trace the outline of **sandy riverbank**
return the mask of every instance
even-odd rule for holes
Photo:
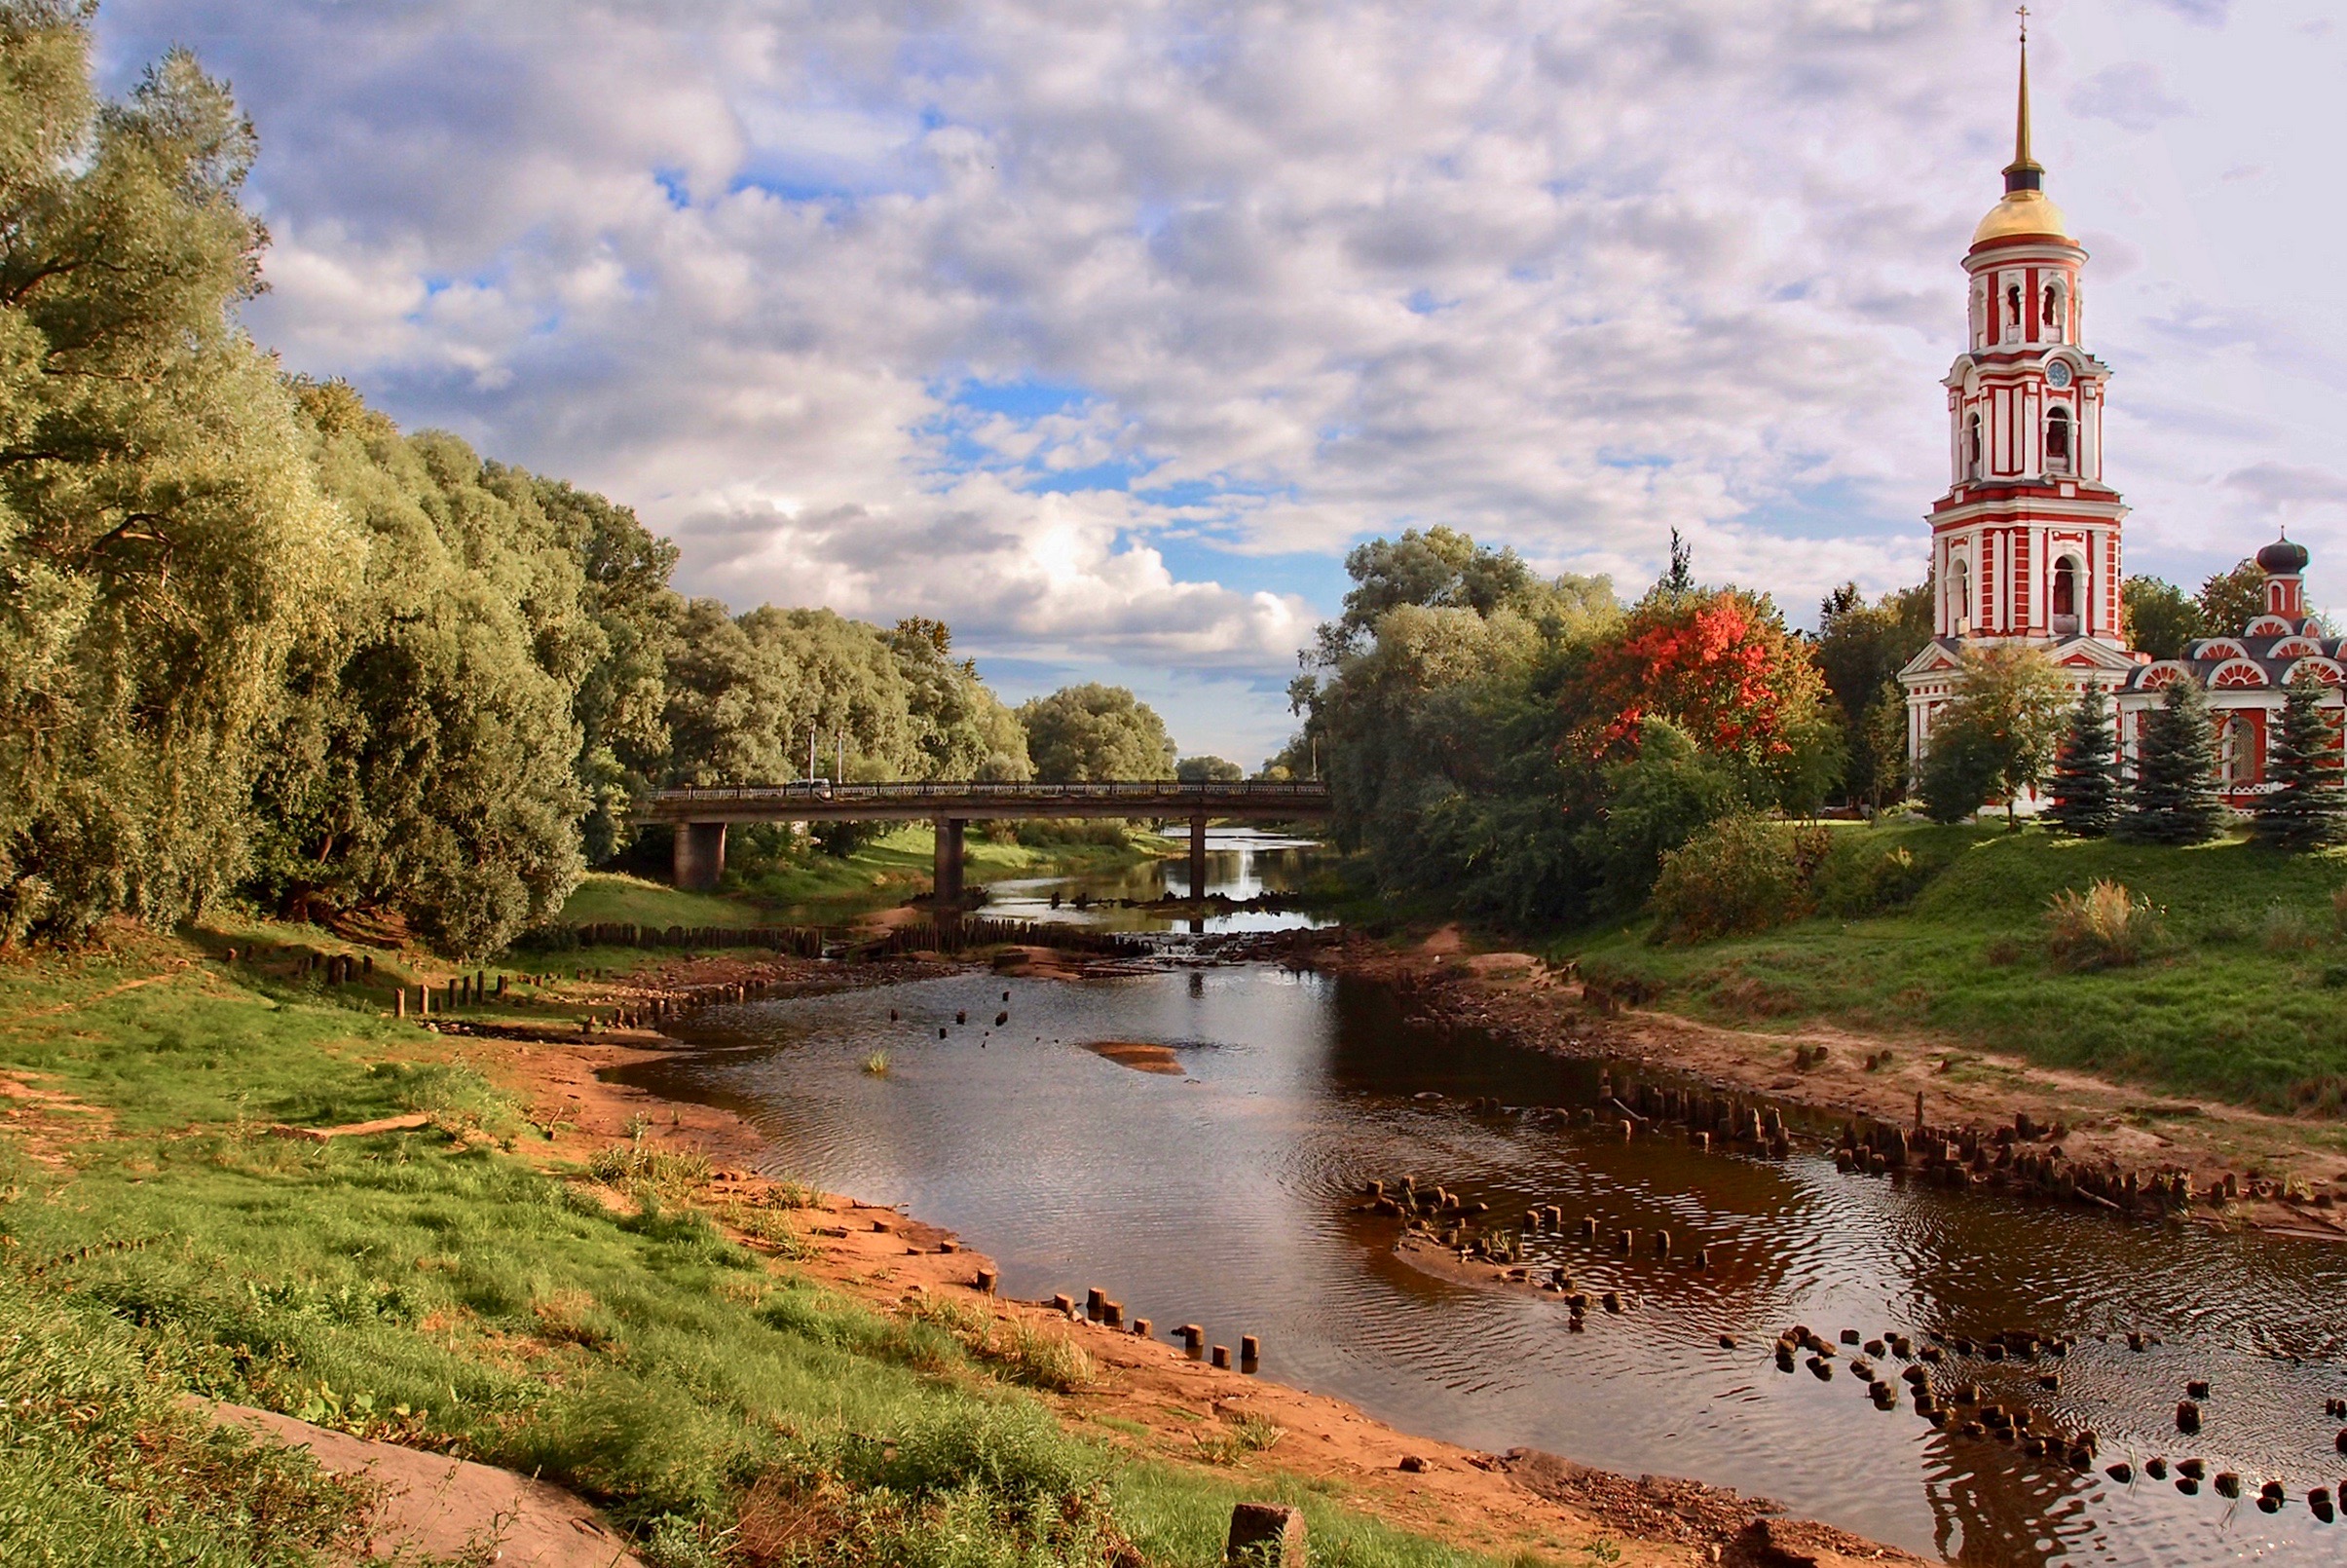
[[[1405,950],[1355,937],[1317,957],[1321,968],[1393,984],[1428,1018],[1482,1029],[1528,1048],[1680,1076],[1732,1093],[1759,1096],[1832,1120],[1912,1127],[1920,1094],[1923,1117],[1933,1127],[1970,1127],[1988,1136],[2027,1115],[2037,1129],[2063,1129],[2058,1140],[2040,1134],[2030,1146],[2062,1152],[2072,1169],[2142,1176],[2189,1174],[2196,1199],[2164,1211],[2189,1222],[2328,1241],[2347,1241],[2347,1131],[2334,1122],[2282,1117],[2033,1065],[2018,1058],[1923,1039],[1891,1039],[1822,1027],[1769,1031],[1732,1029],[1586,995],[1578,979],[1519,952],[1471,953],[1454,926]],[[2240,1196],[2217,1202],[2229,1176]],[[1797,1066],[1797,1052],[1824,1052]]]
[[[1623,1477],[1527,1450],[1489,1455],[1408,1435],[1368,1418],[1346,1402],[1195,1361],[1169,1339],[1175,1325],[1156,1324],[1145,1338],[1037,1303],[1010,1301],[978,1288],[990,1260],[917,1218],[827,1193],[798,1227],[812,1251],[793,1266],[882,1311],[914,1311],[923,1298],[946,1298],[1067,1337],[1089,1356],[1098,1373],[1078,1393],[1044,1396],[1067,1423],[1100,1441],[1153,1458],[1191,1463],[1211,1452],[1237,1475],[1278,1473],[1298,1477],[1397,1526],[1499,1555],[1583,1552],[1600,1541],[1615,1543],[1627,1563],[1829,1564],[1918,1560],[1823,1525],[1784,1519],[1773,1504],[1675,1477]],[[466,1058],[513,1091],[555,1135],[543,1158],[574,1166],[637,1126],[653,1145],[700,1150],[716,1167],[698,1201],[718,1216],[733,1202],[757,1202],[773,1185],[753,1171],[776,1155],[748,1124],[725,1109],[665,1101],[600,1076],[609,1069],[684,1049],[646,1030],[578,1038],[467,1040]],[[836,988],[841,972],[802,961],[722,958],[685,960],[613,984],[645,994],[760,981],[775,991]],[[1280,1432],[1273,1448],[1231,1456],[1230,1434],[1260,1431],[1266,1421]],[[1063,955],[1035,952],[1032,972],[1074,976]],[[904,977],[875,972],[870,985]],[[744,1245],[773,1251],[736,1230]],[[934,974],[935,963],[906,966]]]

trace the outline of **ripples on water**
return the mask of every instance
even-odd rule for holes
[[[1160,1325],[1200,1322],[1217,1344],[1261,1334],[1267,1375],[1348,1399],[1401,1429],[1493,1449],[1527,1443],[1619,1471],[1682,1474],[1764,1495],[1861,1533],[1966,1562],[2347,1560],[2347,1524],[2317,1525],[2303,1496],[2345,1473],[2322,1400],[2347,1390],[2338,1356],[2347,1268],[2330,1250],[2109,1219],[1839,1175],[1828,1158],[1702,1155],[1662,1137],[1621,1144],[1558,1113],[1594,1096],[1595,1068],[1413,1023],[1381,988],[1255,966],[1069,984],[960,975],[877,990],[719,1009],[696,1020],[706,1052],[630,1070],[631,1082],[738,1108],[771,1140],[770,1170],[912,1210],[1001,1259],[1006,1292],[1029,1298],[1097,1286]],[[1952,1364],[2003,1400],[2102,1437],[2102,1462],[2137,1461],[2134,1486],[1928,1428],[1906,1407],[1877,1411],[1859,1380],[1778,1374],[1770,1356],[1775,1332],[1798,1320],[1825,1334],[2025,1329],[2080,1336],[2067,1362]],[[1434,1280],[1392,1256],[1393,1223],[1355,1213],[1360,1181],[1408,1172],[1491,1203],[1495,1218],[1551,1202],[1612,1227],[1672,1230],[1681,1261],[1627,1260],[1568,1238],[1539,1237],[1532,1255],[1635,1295],[1635,1310],[1570,1335],[1555,1298]],[[2236,1503],[2141,1478],[2140,1461],[2161,1452],[2241,1472],[2250,1495]],[[1081,1048],[1103,1038],[1164,1043],[1176,1049],[1184,1076],[1136,1072]],[[2203,1437],[2179,1440],[2172,1411],[2190,1376],[2214,1381]],[[2283,1514],[2256,1512],[2254,1486],[2271,1475],[2291,1488]],[[990,1021],[1008,989],[1010,1025],[953,1027],[956,1009]],[[2145,1328],[2166,1342],[2141,1355],[2125,1349],[2124,1330]],[[859,1070],[874,1048],[890,1053],[885,1079]],[[1463,1102],[1482,1095],[1512,1108],[1477,1116]],[[2047,1366],[2064,1373],[2058,1395],[2034,1386]],[[1708,1272],[1684,1261],[1699,1244],[1712,1249]]]

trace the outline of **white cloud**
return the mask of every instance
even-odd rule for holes
[[[1921,513],[1945,483],[1942,375],[1960,344],[1959,253],[2010,147],[2010,43],[2003,6],[1903,0],[1685,1],[1642,8],[1485,0],[1444,7],[950,0],[914,7],[619,0],[549,15],[485,0],[423,0],[405,7],[116,0],[99,20],[117,73],[183,38],[234,83],[264,136],[254,188],[279,240],[252,323],[300,369],[350,375],[404,420],[458,428],[493,453],[606,489],[679,538],[687,586],[739,603],[826,601],[852,615],[944,615],[981,656],[1137,678],[1226,731],[1180,735],[1186,748],[1231,751],[1286,723],[1274,692],[1355,540],[1403,526],[1450,522],[1560,569],[1651,577],[1674,525],[1695,540],[1701,573],[1766,586],[1798,614],[1845,576],[1881,589],[1920,573]],[[2251,548],[2287,500],[2320,547],[2347,519],[2237,479],[2329,465],[2347,392],[2347,329],[2332,306],[2328,149],[2342,138],[2338,43],[2304,31],[2312,0],[2243,11],[2194,4],[2049,8],[2033,47],[2039,148],[2056,196],[2093,240],[2089,330],[2114,366],[2113,474],[2137,506],[2132,564],[2191,578]],[[2199,109],[2190,140],[2145,135],[2189,100]]]

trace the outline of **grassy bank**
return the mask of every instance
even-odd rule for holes
[[[2347,941],[2333,896],[2347,881],[2347,854],[2287,856],[2232,840],[2183,850],[2060,839],[2030,828],[1896,826],[1835,828],[1833,848],[1815,882],[1818,913],[1767,934],[1690,947],[1650,946],[1646,922],[1556,939],[1552,953],[1580,958],[1587,972],[1658,989],[1658,1006],[1742,1027],[1777,1029],[1823,1022],[1945,1045],[1973,1045],[2020,1054],[2035,1062],[2273,1108],[2336,1113],[2347,1091]],[[2139,962],[2083,973],[2060,966],[2049,949],[2047,912],[2057,892],[2085,889],[2102,877],[2119,882],[2153,905],[2156,935]]]
[[[576,1169],[547,1158],[548,1108],[521,1104],[494,1086],[496,1043],[444,1040],[290,981],[255,982],[206,956],[221,947],[132,935],[82,957],[0,961],[0,1068],[34,1090],[0,1126],[0,1533],[41,1561],[229,1563],[331,1560],[356,1521],[358,1501],[295,1459],[260,1455],[175,1413],[180,1392],[262,1405],[340,1428],[503,1464],[573,1487],[608,1508],[655,1564],[1104,1564],[1124,1541],[1153,1564],[1215,1564],[1236,1483],[1211,1469],[1144,1460],[1065,1427],[1025,1387],[1069,1375],[1060,1346],[1000,1336],[949,1311],[882,1314],[810,1282],[788,1264],[800,1221],[781,1203],[716,1216],[696,1158],[618,1143]],[[1482,1560],[1383,1527],[1290,1480],[1250,1473],[1248,1494],[1286,1494],[1311,1514],[1316,1563],[1434,1565]],[[315,1142],[270,1135],[270,1125],[350,1123],[405,1111],[429,1115],[422,1130]]]

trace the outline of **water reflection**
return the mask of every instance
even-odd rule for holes
[[[1596,1069],[1414,1024],[1384,989],[1255,966],[1072,985],[963,975],[874,991],[728,1008],[702,1018],[713,1052],[633,1070],[635,1082],[741,1108],[773,1141],[772,1167],[950,1224],[1003,1261],[1005,1289],[1029,1298],[1097,1285],[1158,1324],[1203,1323],[1217,1343],[1261,1334],[1267,1374],[1348,1398],[1400,1427],[1490,1448],[1528,1443],[1620,1470],[1695,1474],[1914,1549],[1980,1564],[2096,1558],[2163,1564],[2242,1553],[2326,1561],[2336,1549],[2303,1505],[2306,1487],[2338,1479],[2323,1398],[2342,1391],[2337,1343],[2347,1267],[2327,1250],[2110,1220],[1841,1176],[1827,1159],[1707,1155],[1659,1138],[1621,1144],[1565,1114],[1594,1094]],[[2080,1343],[2063,1363],[1963,1365],[1991,1394],[2068,1430],[2098,1430],[2105,1460],[2196,1453],[2250,1479],[2283,1478],[2293,1500],[2281,1515],[2140,1478],[2130,1487],[1873,1406],[1860,1380],[1778,1374],[1768,1352],[1775,1331],[1797,1320],[1820,1330],[2072,1333]],[[1635,1309],[1570,1335],[1556,1300],[1435,1280],[1392,1255],[1392,1224],[1356,1212],[1360,1181],[1410,1172],[1485,1200],[1503,1216],[1549,1202],[1612,1227],[1673,1231],[1679,1260],[1621,1257],[1568,1236],[1541,1235],[1532,1251],[1593,1289],[1623,1288]],[[1166,1044],[1185,1070],[1179,1077],[1136,1070],[1081,1048],[1102,1038]],[[2175,1437],[2171,1411],[2189,1376],[2214,1380],[2208,1431],[2191,1445]],[[1011,990],[1007,1027],[952,1027],[957,1009],[990,1021]],[[875,1047],[892,1057],[885,1080],[857,1070]],[[2147,1328],[2165,1343],[2131,1354],[2125,1329]],[[1476,1096],[1511,1108],[1476,1115]]]
[[[1211,906],[1203,914],[1174,908],[1132,908],[1166,899],[1189,899],[1191,892],[1187,854],[1078,877],[997,880],[987,884],[984,916],[1083,923],[1116,931],[1212,933],[1282,930],[1321,925],[1322,918],[1297,909],[1222,909]],[[1208,829],[1206,895],[1241,903],[1300,891],[1310,859],[1322,848],[1317,841],[1239,825]]]

